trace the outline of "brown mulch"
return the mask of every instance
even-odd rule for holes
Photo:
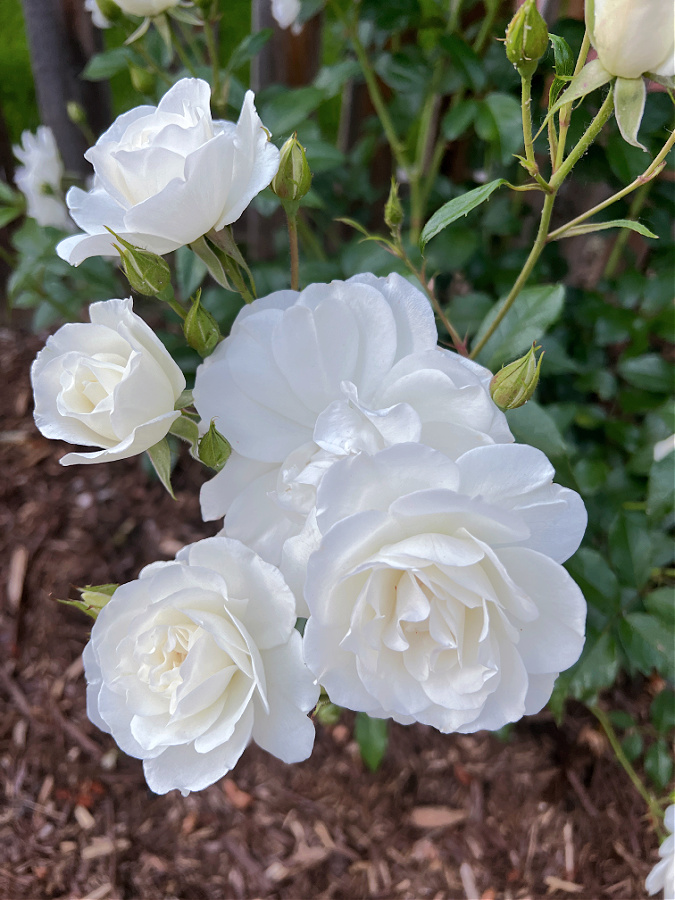
[[[352,717],[347,714],[333,727],[318,726],[315,752],[307,762],[288,767],[252,745],[230,776],[199,794],[155,796],[146,788],[140,762],[118,753],[112,740],[87,722],[80,655],[88,636],[89,619],[52,599],[75,595],[71,586],[133,579],[145,563],[172,557],[180,546],[216,531],[200,521],[197,493],[202,474],[190,459],[180,460],[175,475],[176,503],[149,479],[138,458],[102,466],[60,468],[63,445],[43,439],[33,426],[28,370],[41,341],[27,334],[0,331],[0,365],[2,370],[0,456],[0,718],[0,898],[62,898],[161,900],[168,898],[431,898],[435,900],[564,897],[634,900],[645,897],[644,880],[656,859],[656,844],[644,808],[589,713],[574,704],[560,729],[546,712],[517,724],[505,742],[490,734],[444,736],[426,726],[393,727],[385,762],[375,775],[365,770],[352,737]],[[642,685],[628,685],[620,701],[644,712],[650,699]]]

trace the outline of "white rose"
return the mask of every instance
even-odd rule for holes
[[[397,274],[382,279],[365,273],[345,281],[311,285],[299,294],[285,290],[253,302],[239,313],[229,336],[198,369],[194,393],[195,405],[205,423],[213,418],[234,449],[226,467],[201,490],[202,513],[207,520],[225,515],[225,533],[244,541],[275,565],[280,564],[284,541],[300,532],[314,505],[316,487],[334,460],[362,451],[372,453],[397,442],[423,440],[456,457],[475,445],[512,440],[504,417],[491,400],[487,386],[492,373],[437,346],[437,333],[430,305],[422,293]]]
[[[27,204],[27,214],[44,227],[52,226],[67,231],[73,230],[73,222],[69,215],[61,195],[61,184],[64,173],[64,168],[53,133],[48,126],[39,126],[35,134],[28,131],[22,133],[22,144],[13,147],[13,152],[22,165],[16,169],[15,180],[17,186],[25,196]]]
[[[72,323],[64,325],[49,339],[34,361],[31,374],[35,403],[35,422],[45,437],[103,449],[87,453],[69,453],[60,460],[62,465],[105,462],[129,457],[147,450],[163,438],[180,414],[173,407],[186,385],[183,374],[161,342],[141,318],[134,313],[132,300],[113,299],[92,304],[90,308],[91,323]]]
[[[84,653],[88,715],[97,726],[111,734],[125,753],[143,760],[146,780],[153,791],[162,794],[175,788],[185,792],[204,789],[232,769],[251,740],[288,764],[308,758],[313,746],[314,726],[306,714],[315,706],[320,691],[302,660],[302,640],[295,628],[294,599],[278,570],[267,564],[239,542],[215,536],[181,549],[175,562],[159,562],[145,568],[137,581],[120,586],[97,618]]]
[[[112,23],[106,18],[98,4],[97,0],[85,0],[84,5],[85,9],[91,14],[93,25],[100,29],[106,29],[110,27]]]
[[[60,257],[75,265],[94,255],[118,255],[105,225],[132,244],[162,255],[194,241],[212,229],[219,230],[236,221],[257,194],[270,183],[278,168],[279,152],[269,139],[255,108],[253,92],[247,92],[238,122],[212,121],[210,110],[210,86],[200,79],[183,79],[167,92],[157,107],[142,106],[120,116],[85,155],[95,169],[94,187],[88,192],[72,187],[65,198],[75,221],[86,233],[63,240],[56,249]]]
[[[675,76],[675,5],[672,0],[586,0],[586,21],[593,45],[604,68],[612,75],[630,79],[636,78],[648,72],[664,77]]]
[[[560,564],[577,549],[586,526],[586,513],[579,495],[552,483],[553,470],[543,453],[526,445],[491,445],[470,450],[455,462],[420,444],[400,444],[371,457],[364,454],[337,462],[326,474],[317,492],[317,549],[309,558],[305,595],[310,613],[304,636],[305,660],[335,704],[405,723],[420,721],[447,733],[495,729],[541,709],[549,698],[558,673],[577,661],[584,643],[585,602],[580,590]]]
[[[650,896],[663,890],[664,900],[674,900],[675,896],[675,804],[671,804],[665,811],[664,823],[670,833],[664,840],[659,849],[660,860],[652,869],[645,882],[645,887]]]
[[[271,0],[271,9],[273,18],[282,29],[286,29],[290,26],[294,24],[301,10],[301,5],[300,0]]]
[[[113,0],[125,14],[140,17],[154,17],[179,4],[181,0]]]

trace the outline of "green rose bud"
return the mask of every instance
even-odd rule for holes
[[[169,266],[161,256],[134,246],[108,228],[119,243],[114,245],[120,255],[124,271],[132,288],[139,293],[146,296],[157,296],[170,285],[171,277]]]
[[[392,177],[389,195],[385,205],[384,216],[384,220],[391,233],[394,238],[398,236],[404,216],[403,210],[399,196],[399,185]]]
[[[226,463],[231,453],[231,445],[215,427],[214,420],[212,420],[209,429],[200,440],[198,446],[198,456],[201,462],[218,472],[220,472]]]
[[[549,39],[547,26],[545,21],[537,9],[536,0],[525,0],[511,21],[506,32],[506,55],[522,77],[529,78],[534,74],[541,58],[547,51]]]
[[[497,373],[493,377],[490,383],[490,393],[495,404],[503,411],[517,408],[524,405],[533,395],[539,380],[541,365],[544,353],[542,352],[537,361],[536,351],[541,349],[535,342],[525,356],[505,366]]]
[[[139,93],[151,95],[153,93],[155,85],[155,77],[153,73],[144,68],[131,64],[129,70],[132,85]]]
[[[203,357],[209,356],[221,338],[219,327],[214,317],[201,304],[201,291],[198,291],[183,323],[184,333],[187,343]]]
[[[77,588],[80,594],[80,600],[68,600],[58,601],[68,605],[74,606],[91,617],[96,619],[100,611],[108,602],[120,584],[112,583],[98,585],[88,585],[82,588]]]
[[[284,206],[288,204],[296,206],[309,190],[312,182],[312,174],[308,164],[304,148],[298,141],[295,134],[286,141],[281,150],[279,169],[271,184],[272,189]]]

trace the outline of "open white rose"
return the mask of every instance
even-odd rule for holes
[[[586,513],[579,495],[552,483],[553,469],[541,451],[519,444],[477,447],[455,461],[420,444],[401,444],[371,456],[363,454],[337,462],[326,474],[317,492],[317,548],[309,558],[305,595],[310,613],[304,636],[305,660],[335,704],[405,723],[420,721],[447,733],[495,729],[541,709],[550,697],[556,675],[577,661],[584,643],[585,602],[580,590],[560,564],[577,549],[586,526]]]
[[[288,764],[308,758],[314,743],[314,726],[306,714],[317,702],[319,690],[302,660],[301,636],[295,629],[294,599],[278,570],[267,564],[239,542],[215,536],[181,549],[175,562],[159,562],[145,568],[137,581],[120,586],[97,618],[84,653],[88,716],[98,727],[111,734],[125,753],[143,760],[146,779],[151,789],[160,795],[175,788],[185,792],[204,789],[232,769],[251,740]]]
[[[225,533],[246,543],[275,565],[280,564],[284,541],[300,532],[314,505],[316,488],[327,468],[339,458],[363,451],[372,453],[397,442],[423,440],[454,457],[477,445],[512,440],[504,417],[492,402],[487,387],[491,374],[474,363],[436,347],[437,333],[430,305],[420,291],[396,273],[384,279],[365,273],[345,281],[311,285],[299,294],[286,290],[255,301],[240,312],[228,337],[198,369],[194,394],[195,404],[205,424],[215,417],[217,429],[229,439],[234,452],[224,469],[201,490],[202,513],[207,520],[225,515]]]
[[[219,230],[236,221],[257,194],[270,183],[278,168],[279,152],[269,139],[255,108],[253,92],[247,92],[237,124],[210,118],[210,86],[200,79],[183,79],[167,92],[157,107],[142,106],[120,116],[85,155],[95,169],[94,187],[89,192],[73,187],[65,197],[73,219],[86,233],[63,240],[56,249],[60,257],[74,265],[96,255],[117,256],[113,239],[106,226],[134,245],[161,255],[193,242],[212,229]]]
[[[43,227],[50,226],[68,231],[73,231],[73,224],[63,200],[61,192],[61,184],[64,173],[64,168],[53,133],[48,126],[39,126],[35,134],[28,131],[22,133],[22,144],[13,147],[13,152],[22,165],[17,168],[15,175],[16,184],[26,198],[27,214]]]
[[[141,318],[134,313],[132,300],[113,299],[92,304],[90,308],[90,323],[70,323],[63,326],[49,339],[34,361],[31,374],[35,403],[35,421],[43,436],[82,445],[104,448],[93,452],[66,454],[60,461],[62,465],[105,462],[129,457],[147,450],[162,439],[180,414],[173,407],[186,385],[183,374],[161,342]]]
[[[675,804],[671,804],[665,811],[664,822],[666,827],[670,833],[664,840],[659,849],[660,860],[652,869],[645,882],[645,888],[650,896],[662,891],[664,900],[675,900]]]
[[[672,77],[675,73],[675,5],[672,0],[587,0],[585,8],[586,20],[592,43],[604,68],[612,75],[627,79],[634,79],[648,72],[665,77]]]

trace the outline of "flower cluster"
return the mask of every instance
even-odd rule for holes
[[[495,729],[541,709],[550,697],[557,674],[577,661],[584,642],[585,599],[561,564],[578,548],[587,523],[579,495],[553,483],[553,469],[542,452],[514,442],[505,417],[490,397],[490,371],[440,346],[431,306],[418,288],[396,273],[382,279],[367,273],[342,281],[277,292],[249,303],[198,370],[192,398],[203,436],[215,423],[233,449],[229,460],[201,490],[203,518],[225,520],[220,535],[185,547],[174,560],[147,566],[136,581],[118,587],[99,613],[84,655],[90,718],[143,763],[148,783],[155,792],[200,790],[230,771],[251,739],[286,762],[301,761],[311,753],[315,730],[308,716],[323,686],[334,703],[381,718],[429,724],[445,733]],[[97,173],[90,193],[72,189],[67,198],[74,218],[87,233],[63,241],[58,252],[73,263],[112,250],[111,228],[130,244],[161,254],[212,235],[237,219],[253,196],[273,180],[280,159],[247,94],[238,124],[211,121],[207,85],[188,79],[174,86],[156,108],[144,106],[121,117],[87,154]],[[157,450],[170,428],[185,437],[196,421],[182,415],[184,378],[170,355],[125,299],[92,304],[89,324],[65,325],[51,338],[32,366],[37,425],[45,435],[103,449],[65,455],[62,464],[102,462]],[[307,619],[303,639],[295,625]]]
[[[40,226],[53,227],[66,231],[73,231],[73,224],[62,198],[61,190],[64,168],[52,130],[46,126],[39,126],[35,134],[25,130],[22,135],[22,143],[13,147],[13,152],[21,164],[15,174],[16,184],[26,198],[26,211]]]

